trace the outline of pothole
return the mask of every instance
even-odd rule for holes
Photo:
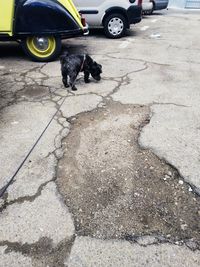
[[[163,236],[173,241],[186,240],[200,241],[200,198],[193,193],[187,184],[183,182],[176,171],[148,150],[141,149],[138,145],[138,137],[141,127],[148,122],[149,114],[148,107],[128,105],[122,105],[118,103],[110,103],[106,108],[77,116],[77,120],[73,120],[71,132],[63,142],[64,154],[58,165],[57,185],[63,198],[73,215],[77,234],[106,239],[115,238],[129,239],[134,236],[155,234]]]

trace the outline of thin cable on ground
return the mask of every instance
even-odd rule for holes
[[[4,187],[0,189],[0,198],[2,198],[2,196],[3,196],[5,192],[11,184],[18,173],[23,166],[26,161],[38,143],[46,131],[57,114],[60,110],[60,108],[61,108],[63,104],[66,99],[67,96],[65,96],[62,102],[55,113],[54,114],[51,119],[46,126],[34,144],[21,163],[18,167],[14,174],[12,176]]]

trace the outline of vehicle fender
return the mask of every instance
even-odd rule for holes
[[[68,31],[79,29],[80,27],[75,19],[65,7],[61,5],[58,1],[54,0],[19,0],[15,11],[14,34],[40,34],[57,33],[59,36],[59,32],[65,31],[70,30]]]
[[[104,22],[104,18],[105,19],[107,15],[109,15],[113,13],[119,13],[125,16],[125,17],[127,21],[127,28],[128,26],[128,21],[127,10],[121,7],[117,6],[113,6],[113,7],[107,9],[105,12],[102,22]]]

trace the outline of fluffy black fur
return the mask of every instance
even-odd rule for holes
[[[96,62],[88,55],[70,55],[66,53],[63,55],[61,55],[60,60],[61,65],[62,79],[63,83],[66,88],[70,86],[72,90],[77,90],[76,86],[75,85],[76,79],[79,73],[80,72],[84,72],[84,79],[85,83],[89,83],[90,81],[89,77],[91,73],[91,75],[95,80],[99,81],[101,80],[102,66]]]

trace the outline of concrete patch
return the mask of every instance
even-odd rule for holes
[[[129,73],[139,72],[141,70],[145,69],[145,62],[142,62],[137,60],[133,60],[125,59],[118,57],[118,54],[115,58],[109,57],[106,56],[102,58],[101,63],[103,66],[103,72],[102,77],[109,78],[117,78],[122,77],[128,74]],[[115,67],[110,67],[113,66]],[[131,69],[130,67],[131,65]]]
[[[119,83],[113,80],[108,80],[103,78],[100,82],[95,82],[95,81],[91,79],[91,81],[89,84],[85,84],[82,76],[76,84],[78,89],[78,90],[76,93],[76,95],[83,94],[96,94],[100,96],[104,97],[111,93],[117,86],[118,84]]]
[[[2,153],[0,153],[0,164],[1,168],[0,189],[7,183],[10,178],[14,173],[33,145],[48,123],[55,112],[55,108],[54,103],[43,104],[37,103],[20,103],[13,106],[7,107],[1,115],[0,130],[0,145]],[[12,123],[18,121],[17,125]]]
[[[13,201],[19,198],[21,199],[27,196],[31,197],[35,195],[40,187],[45,183],[55,178],[55,172],[57,161],[58,156],[57,152],[61,149],[61,141],[63,137],[67,136],[69,129],[68,130],[69,124],[65,118],[59,117],[61,118],[56,118],[52,122],[47,130],[23,166],[20,171],[16,176],[13,183],[10,186],[7,191],[8,192],[7,201]]]
[[[189,182],[199,188],[200,188],[200,171],[199,167],[200,151],[199,152],[200,145],[200,141],[199,137],[200,131],[200,124],[199,122],[200,112],[199,108],[188,108],[171,105],[157,105],[152,107],[152,111],[153,115],[148,125],[146,125],[141,134],[140,139],[140,143],[142,147],[149,148],[153,150],[159,157],[164,158],[178,169],[181,175]]]
[[[54,183],[49,183],[42,192],[33,202],[25,201],[22,203],[16,203],[10,206],[0,214],[0,241],[17,242],[21,244],[28,243],[26,244],[31,244],[36,242],[40,239],[44,237],[49,238],[52,242],[53,246],[55,246],[64,239],[70,239],[74,233],[74,227],[72,219],[67,209],[63,204],[57,191]]]
[[[65,102],[61,109],[62,112],[65,117],[68,118],[72,116],[74,116],[79,113],[86,112],[95,109],[102,100],[103,99],[99,96],[95,95],[81,95],[79,96],[73,97],[68,97]]]
[[[116,238],[132,240],[135,236],[154,233],[161,234],[173,241],[191,239],[200,241],[199,209],[200,199],[189,191],[189,186],[183,183],[179,183],[180,178],[176,172],[163,161],[157,158],[152,152],[140,148],[137,142],[141,126],[148,122],[148,108],[110,103],[104,109],[77,116],[77,120],[72,122],[73,126],[67,138],[63,141],[64,157],[59,161],[57,181],[58,187],[66,203],[74,217],[76,230],[79,235],[87,235],[100,238]]]
[[[199,106],[200,100],[200,91],[198,85],[200,82],[199,69],[199,65],[193,65],[193,72],[189,72],[190,65],[186,64],[178,68],[175,66],[160,65],[156,65],[148,63],[149,68],[143,71],[141,76],[140,72],[128,75],[132,82],[126,85],[122,85],[118,91],[112,95],[114,101],[119,101],[124,104],[132,104],[147,105],[157,103],[173,103],[178,105],[195,106]]]
[[[184,246],[178,246],[167,244],[163,244],[159,246],[155,245],[151,245],[144,248],[137,244],[130,244],[129,242],[109,241],[104,241],[93,239],[86,237],[78,237],[75,241],[74,245],[72,249],[70,257],[66,262],[65,266],[72,267],[109,267],[117,267],[121,266],[132,267],[139,267],[143,266],[154,267],[166,267],[179,266],[186,267],[190,266],[195,267],[200,267],[200,251],[193,252]]]
[[[52,62],[48,64],[46,64],[42,67],[41,72],[42,73],[47,76],[50,77],[61,77],[61,66],[59,61],[54,61],[56,62]]]
[[[5,253],[5,250],[8,248],[5,246],[1,246],[0,249],[0,262],[2,267],[9,267],[13,266],[18,267],[33,267],[32,263],[31,258],[25,256],[20,253],[13,252],[7,253]]]

